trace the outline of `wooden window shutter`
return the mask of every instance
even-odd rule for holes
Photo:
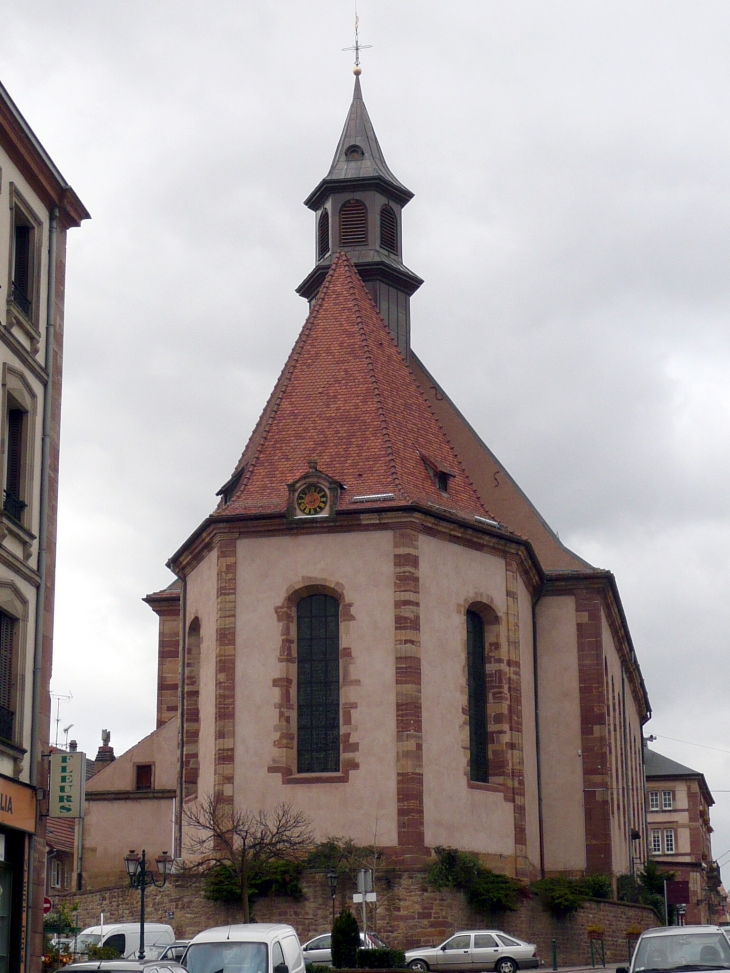
[[[15,248],[13,274],[13,282],[18,291],[20,291],[23,297],[29,298],[29,285],[31,228],[24,225],[15,225]]]
[[[329,214],[326,209],[321,212],[318,224],[318,259],[322,259],[330,251],[329,226]]]
[[[365,204],[359,200],[351,199],[344,203],[340,211],[340,246],[345,247],[366,247],[368,243],[368,213]]]
[[[397,230],[397,218],[393,209],[389,205],[385,205],[381,208],[380,217],[380,244],[382,248],[396,254],[398,249]]]
[[[11,710],[12,692],[12,674],[13,640],[15,620],[0,611],[0,706],[6,710]],[[0,731],[1,735],[7,738],[7,734]]]
[[[21,482],[22,445],[24,413],[21,409],[9,409],[8,415],[7,459],[6,476],[6,491],[16,499],[20,500]]]

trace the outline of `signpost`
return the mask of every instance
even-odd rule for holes
[[[48,897],[44,897],[43,910],[44,915],[48,915],[52,910],[52,900]]]
[[[367,902],[375,902],[377,897],[373,889],[373,873],[371,869],[359,869],[357,876],[357,882],[358,892],[353,895],[353,902],[362,904],[363,933],[367,932]]]
[[[53,818],[82,818],[84,814],[85,788],[85,754],[81,752],[68,752],[61,751],[50,754],[50,771],[49,816]]]

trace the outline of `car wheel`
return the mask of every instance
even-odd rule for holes
[[[420,959],[412,960],[408,965],[409,969],[419,971],[423,971],[423,973],[428,973],[429,969],[428,964],[424,960]]]
[[[519,968],[516,962],[510,958],[503,958],[496,964],[495,969],[498,973],[515,973]]]

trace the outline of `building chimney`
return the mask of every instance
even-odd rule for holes
[[[111,732],[103,728],[101,735],[102,739],[102,743],[97,752],[95,763],[98,764],[112,763],[115,759],[114,749],[110,744]]]
[[[69,751],[72,752],[77,752],[78,746],[78,744],[76,740],[71,740],[69,743]]]

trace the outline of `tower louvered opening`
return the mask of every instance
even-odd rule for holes
[[[385,205],[381,208],[380,215],[380,244],[382,248],[393,253],[397,253],[398,247],[397,218],[393,209],[389,205]]]
[[[351,199],[344,203],[340,211],[340,247],[363,247],[368,245],[368,215],[366,205],[360,200]]]
[[[318,259],[322,259],[329,252],[330,248],[329,215],[328,211],[324,209],[320,216],[318,224]]]

